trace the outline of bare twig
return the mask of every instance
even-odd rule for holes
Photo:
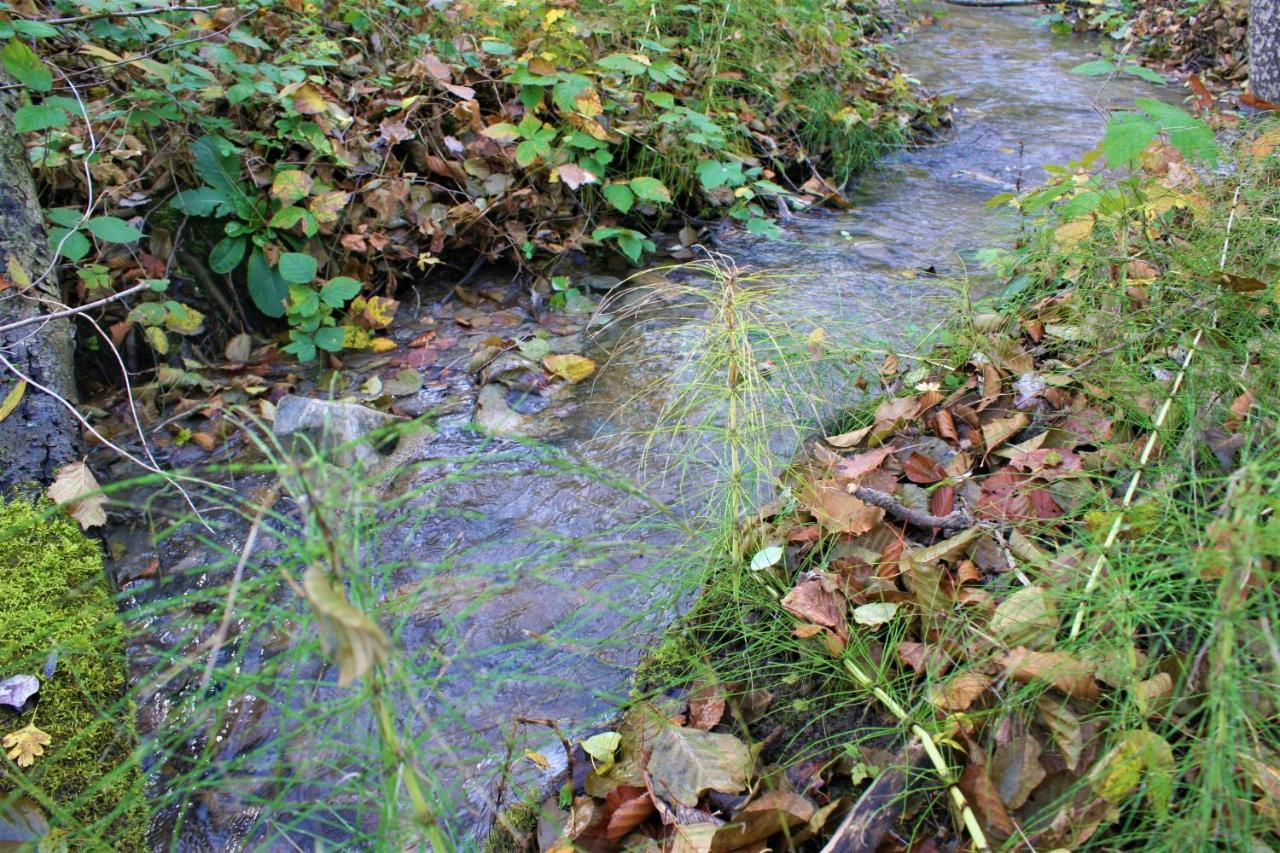
[[[128,10],[115,10],[78,16],[51,19],[31,18],[22,19],[52,25],[59,25],[88,22],[111,18],[141,17],[167,13],[211,11],[217,6],[174,6]]]
[[[899,519],[920,527],[936,528],[944,530],[954,530],[967,529],[975,524],[973,517],[962,509],[957,509],[945,516],[937,516],[905,506],[898,501],[890,494],[866,487],[856,487],[853,496],[864,502],[880,508]]]
[[[94,309],[120,300],[135,293],[150,289],[150,284],[140,284],[99,300],[76,307],[45,314],[38,314],[0,327],[0,334],[34,324],[85,313]]]

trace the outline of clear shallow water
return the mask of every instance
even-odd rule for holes
[[[697,471],[667,472],[636,435],[650,431],[687,369],[685,361],[698,342],[698,324],[682,325],[670,308],[601,340],[603,365],[598,375],[583,385],[551,445],[584,469],[567,475],[545,454],[510,442],[481,440],[455,423],[418,449],[393,487],[396,494],[421,493],[387,512],[388,532],[375,547],[383,561],[397,566],[382,582],[402,613],[396,643],[424,674],[412,739],[445,786],[461,792],[445,817],[459,837],[484,826],[492,810],[505,737],[517,715],[554,718],[579,735],[610,716],[626,695],[633,665],[691,593],[690,577],[673,576],[669,559],[683,545],[671,527],[649,522],[652,507],[585,472],[585,468],[606,469],[627,480],[644,479],[652,495],[686,513],[698,510]],[[899,153],[858,182],[850,211],[804,215],[786,224],[782,240],[765,241],[730,235],[719,242],[741,269],[779,273],[769,308],[802,335],[820,326],[832,341],[876,341],[909,349],[924,331],[948,319],[958,282],[967,278],[980,291],[987,283],[971,261],[975,250],[1008,242],[1018,226],[1013,217],[984,207],[991,195],[1039,183],[1043,163],[1066,163],[1100,139],[1106,109],[1163,92],[1135,79],[1110,83],[1069,74],[1070,68],[1088,59],[1094,42],[1034,27],[1035,12],[942,8],[934,25],[919,28],[895,52],[905,70],[933,93],[954,96],[954,132],[945,141]],[[192,850],[244,846],[243,828],[252,814],[234,797],[193,810],[178,847]],[[312,795],[323,796],[326,775],[345,771],[339,756],[318,764],[298,755],[295,772],[316,774]],[[316,731],[348,726],[363,737],[372,733],[369,718],[356,711],[339,723],[314,720]],[[837,407],[853,397],[837,375],[826,386],[806,389]],[[267,731],[278,717],[266,711],[247,724]],[[308,828],[340,841],[340,830]],[[274,825],[277,839],[291,831]],[[537,731],[529,742],[546,743]]]

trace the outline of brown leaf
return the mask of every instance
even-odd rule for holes
[[[839,481],[833,479],[814,481],[802,496],[802,500],[820,524],[830,532],[860,535],[872,529],[884,516],[884,510],[865,503],[847,492]]]
[[[1061,652],[1038,652],[1018,647],[1003,657],[1002,663],[1013,680],[1023,683],[1038,683],[1047,684],[1074,698],[1089,701],[1095,701],[1100,696],[1100,689],[1093,676],[1094,670],[1093,665],[1082,662],[1070,654]]]
[[[962,774],[959,781],[960,789],[988,830],[993,830],[1000,835],[1006,837],[1013,834],[1015,828],[998,794],[987,773],[986,768],[978,764],[968,764]]]
[[[690,709],[690,716],[689,725],[694,728],[705,730],[709,730],[717,724],[723,716],[726,705],[724,691],[720,685],[712,683],[703,686],[694,692],[689,701]]]
[[[784,609],[805,621],[831,629],[844,636],[847,630],[845,615],[845,603],[843,597],[837,593],[829,591],[819,580],[806,580],[790,590],[781,602]]]
[[[982,435],[984,444],[988,452],[1002,444],[1027,427],[1030,422],[1028,416],[1024,413],[1018,413],[1012,416],[991,421],[982,425]]]
[[[932,484],[947,478],[947,474],[943,467],[933,460],[917,452],[913,452],[904,465],[904,473],[911,482],[924,485]]]
[[[1083,737],[1080,720],[1070,709],[1063,700],[1059,700],[1047,695],[1036,698],[1036,704],[1045,725],[1051,733],[1068,769],[1074,772],[1078,770],[1083,749]]]
[[[992,682],[992,677],[974,671],[963,671],[953,676],[943,683],[931,685],[929,689],[929,702],[946,711],[959,712],[967,711],[976,700],[985,693]]]
[[[1039,760],[1042,748],[1038,741],[1028,733],[1013,738],[1010,742],[998,746],[990,764],[990,773],[1000,799],[1008,809],[1015,810],[1021,807],[1047,774]]]
[[[29,767],[33,765],[36,758],[44,754],[43,747],[51,743],[51,737],[32,723],[21,729],[5,734],[0,744],[7,750],[8,757],[13,760],[21,767]]]
[[[958,442],[958,436],[952,416],[948,409],[940,409],[935,416],[937,434],[941,437],[953,443]]]
[[[953,511],[955,502],[956,489],[954,485],[941,485],[930,495],[930,513],[936,516],[947,516]]]
[[[989,633],[1006,646],[1025,646],[1032,649],[1047,650],[1053,647],[1059,621],[1053,599],[1047,590],[1035,585],[1018,589],[997,606],[988,626]]]
[[[657,811],[646,787],[631,785],[620,785],[605,796],[605,807],[606,823],[605,836],[609,841],[617,843]]]
[[[768,791],[741,809],[734,819],[717,830],[711,848],[712,853],[729,853],[768,838],[776,833],[787,831],[809,822],[816,810],[814,804],[801,794],[785,791]]]
[[[892,447],[887,446],[875,450],[871,450],[842,460],[837,464],[835,472],[837,479],[843,483],[853,482],[865,475],[879,468],[893,451]]]
[[[874,425],[833,436],[827,436],[824,440],[833,446],[842,449],[854,447],[861,443],[866,436],[870,433]]]

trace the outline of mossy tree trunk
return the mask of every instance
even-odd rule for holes
[[[11,122],[16,96],[12,91],[0,91],[0,273],[9,285],[0,290],[0,327],[52,310],[47,300],[61,304],[56,278],[53,274],[25,291],[11,273],[15,267],[35,281],[49,268],[50,254],[34,180],[26,151]],[[11,491],[14,486],[35,481],[48,482],[58,466],[77,457],[80,449],[79,424],[68,409],[49,395],[28,386],[16,408],[0,422],[0,496]],[[0,352],[19,371],[73,404],[76,400],[73,363],[74,327],[65,317],[0,333]],[[9,396],[18,383],[18,378],[0,363],[0,402]],[[2,73],[0,82],[8,82]]]
[[[1249,90],[1255,97],[1274,103],[1280,103],[1280,0],[1251,0],[1249,14]]]

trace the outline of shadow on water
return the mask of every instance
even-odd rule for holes
[[[394,470],[339,489],[357,563],[374,568],[364,580],[410,676],[399,702],[407,741],[452,798],[440,811],[457,839],[486,825],[507,753],[517,715],[556,718],[577,735],[606,720],[625,698],[633,665],[693,592],[698,577],[675,571],[688,540],[648,501],[610,480],[640,481],[651,498],[689,519],[700,513],[697,466],[674,471],[666,460],[691,450],[681,439],[664,448],[646,441],[673,402],[699,345],[700,319],[678,300],[598,338],[604,364],[596,377],[578,387],[576,402],[549,446],[482,438],[467,428],[469,413],[446,417],[396,451]],[[1019,227],[1012,217],[983,207],[992,195],[1039,183],[1042,163],[1065,163],[1096,144],[1107,110],[1159,92],[1135,79],[1103,83],[1069,73],[1096,45],[1085,38],[1051,35],[1027,12],[945,8],[895,50],[904,69],[934,93],[954,97],[954,135],[939,143],[899,153],[858,182],[849,212],[806,215],[786,223],[780,241],[729,235],[719,245],[742,269],[772,270],[768,310],[803,337],[820,327],[827,340],[906,352],[949,315],[959,281],[983,289],[973,252],[1006,241]],[[162,792],[196,752],[223,769],[206,771],[198,790],[166,803],[154,841],[181,849],[290,848],[285,838],[350,840],[383,814],[351,780],[379,750],[371,715],[332,687],[294,594],[279,582],[279,569],[299,573],[305,566],[288,535],[305,531],[301,512],[285,500],[278,519],[253,554],[266,604],[236,618],[220,665],[231,671],[219,732],[197,726],[151,766],[155,788]],[[202,542],[187,532],[163,544],[186,603],[208,600],[214,614],[197,628],[183,622],[190,609],[164,608],[152,592],[131,599],[138,636],[130,654],[139,683],[206,640],[245,536],[244,518],[226,513],[223,532]],[[201,667],[140,700],[143,733],[161,733],[201,700]],[[803,390],[801,412],[810,422],[853,397],[848,374],[836,373]],[[266,475],[245,475],[234,484],[241,494],[269,484]],[[546,744],[545,732],[532,732],[528,744]]]

